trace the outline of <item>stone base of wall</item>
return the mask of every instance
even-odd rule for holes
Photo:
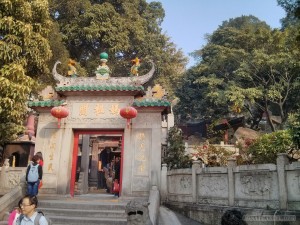
[[[203,204],[197,204],[177,202],[169,202],[164,203],[165,206],[173,210],[199,222],[204,225],[221,225],[221,218],[226,210],[231,209],[237,209],[242,212],[246,216],[251,216],[251,218],[255,219],[257,215],[258,220],[266,219],[267,220],[272,220],[269,218],[273,218],[274,215],[285,215],[292,216],[288,218],[295,218],[295,221],[276,221],[276,225],[300,225],[300,211],[284,211],[274,210],[260,209],[246,208],[238,207],[218,206]],[[274,221],[247,221],[247,225],[274,225]]]

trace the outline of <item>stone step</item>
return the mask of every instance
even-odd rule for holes
[[[51,220],[53,225],[63,224],[82,225],[125,225],[127,224],[127,220],[122,218],[97,218],[79,217],[59,216],[54,216],[50,215],[52,216],[48,216]]]
[[[90,210],[124,210],[126,205],[126,203],[121,203],[109,201],[105,202],[87,202],[75,201],[69,200],[71,201],[55,200],[40,200],[38,204],[38,208],[45,208],[64,209],[71,209]]]
[[[59,216],[78,217],[86,217],[93,218],[93,217],[97,218],[101,217],[100,218],[106,217],[104,218],[121,218],[126,219],[126,215],[125,210],[87,210],[83,208],[84,209],[67,209],[47,208],[42,208],[40,207],[39,206],[38,211],[42,211],[45,215],[49,216],[49,217],[53,215],[54,216]]]

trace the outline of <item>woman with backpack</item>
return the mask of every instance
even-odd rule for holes
[[[39,156],[36,155],[32,157],[32,161],[28,167],[27,168],[26,174],[27,188],[27,194],[31,196],[34,196],[38,194],[38,188],[39,184],[42,180],[43,171],[41,166],[38,164]]]
[[[36,209],[38,205],[38,200],[36,196],[33,196],[27,195],[22,198],[22,201],[20,205],[22,210],[22,214],[19,218],[17,222],[17,225],[50,225],[49,222],[42,212],[37,212]]]

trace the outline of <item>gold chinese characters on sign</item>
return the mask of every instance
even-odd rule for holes
[[[98,115],[104,114],[104,108],[103,104],[97,104],[94,109],[95,115],[100,116]]]
[[[137,147],[135,157],[135,161],[137,165],[137,171],[136,171],[138,175],[146,175],[147,171],[146,170],[146,166],[147,160],[145,144],[146,138],[145,133],[138,133],[136,137],[137,142],[136,145]]]
[[[53,171],[53,163],[52,163],[54,159],[55,150],[56,150],[57,137],[56,133],[52,133],[52,134],[49,141],[49,153],[48,158],[50,163],[48,165],[47,169],[49,173],[52,173]]]
[[[84,116],[84,117],[88,115],[88,106],[90,105],[86,104],[81,104],[79,110],[79,114],[80,116]]]
[[[120,110],[120,105],[117,103],[112,104],[108,103],[99,103],[95,104],[89,103],[82,103],[78,105],[75,105],[76,109],[74,110],[78,113],[77,115],[82,118],[92,117],[96,117],[103,116],[103,117],[111,115],[114,116],[119,116]]]

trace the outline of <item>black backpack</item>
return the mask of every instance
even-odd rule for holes
[[[48,223],[48,225],[52,225],[52,223],[50,219],[43,215],[45,214],[41,211],[36,212],[38,213],[34,221],[34,225],[39,225],[39,221],[42,216],[44,216],[46,219]],[[22,220],[24,217],[24,216],[25,215],[21,214],[18,219],[17,221],[17,225],[20,225]]]

